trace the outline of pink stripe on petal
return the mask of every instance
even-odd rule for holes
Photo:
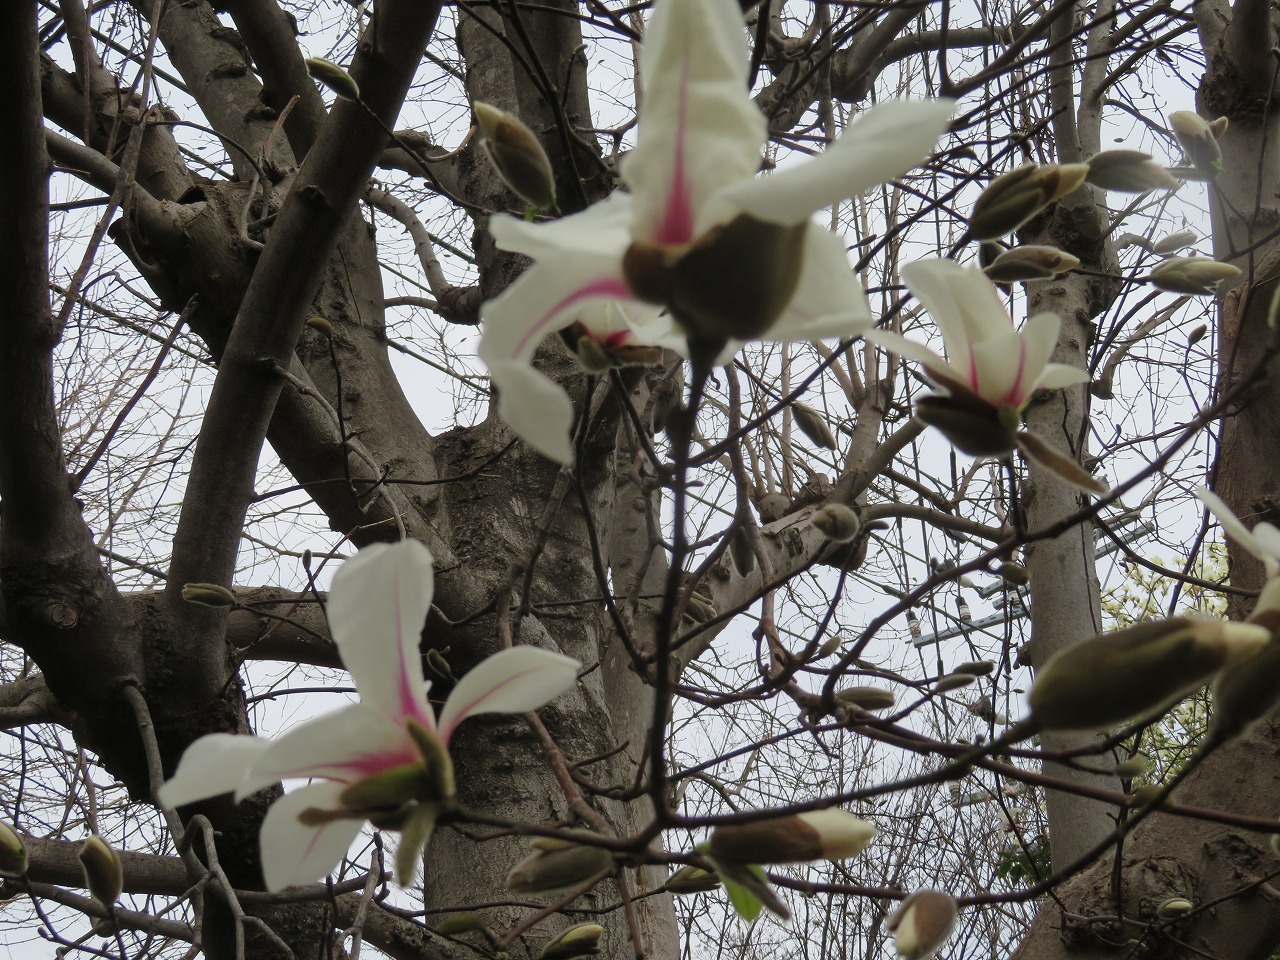
[[[526,349],[530,342],[539,339],[546,334],[553,319],[562,311],[580,301],[593,298],[619,299],[632,300],[634,296],[620,277],[609,276],[594,280],[573,291],[544,314],[521,338],[514,352],[518,355]]]
[[[1020,407],[1022,399],[1022,383],[1026,368],[1026,345],[1025,340],[1019,338],[1019,362],[1016,376],[1010,388],[998,405],[1007,405],[1016,408]]]
[[[687,108],[688,64],[686,59],[681,79],[675,151],[675,155],[672,159],[672,175],[670,189],[654,242],[661,244],[684,244],[693,241],[694,218],[685,162],[685,148],[687,120]]]
[[[483,693],[472,700],[456,713],[449,727],[440,731],[442,742],[447,746],[453,730],[464,720],[470,716],[477,704],[481,703],[491,695],[494,691],[499,690],[513,682],[524,679],[524,676],[515,676],[485,689]]]

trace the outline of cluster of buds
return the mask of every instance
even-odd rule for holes
[[[969,236],[978,240],[993,240],[1008,234],[1026,223],[1047,206],[1077,189],[1086,180],[1090,167],[1085,163],[1041,166],[1032,162],[998,177],[983,191],[976,202],[969,220]]]
[[[1176,617],[1156,623],[1145,623],[1078,642],[1054,655],[1040,672],[1027,700],[1031,708],[1030,725],[1041,730],[1105,730],[1132,720],[1152,717],[1210,680],[1222,670],[1256,655],[1270,639],[1270,631],[1257,625]]]

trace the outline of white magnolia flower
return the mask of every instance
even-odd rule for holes
[[[880,345],[924,365],[933,381],[950,390],[958,387],[998,409],[1006,406],[1021,414],[1036,389],[1053,389],[1087,381],[1088,373],[1073,366],[1048,362],[1059,336],[1060,320],[1054,313],[1041,313],[1030,318],[1021,332],[1016,330],[995,286],[979,268],[965,268],[950,260],[936,259],[912,263],[901,271],[907,286],[933,318],[942,333],[948,361],[928,347],[888,331],[871,331],[866,336]]]
[[[572,407],[562,391],[531,368],[531,357],[544,336],[579,318],[588,332],[617,346],[624,342],[688,344],[706,362],[731,342],[767,335],[771,339],[809,339],[857,334],[871,325],[866,298],[852,276],[841,238],[809,220],[813,212],[905,172],[929,153],[948,123],[952,101],[900,101],[872,109],[826,152],[806,163],[758,179],[761,146],[767,139],[766,121],[747,95],[748,61],[741,7],[733,0],[660,0],[644,40],[640,71],[647,84],[635,148],[623,164],[622,176],[628,188],[574,216],[541,225],[496,215],[490,225],[497,245],[538,261],[514,285],[485,307],[480,353],[500,391],[500,415],[522,438],[551,459],[568,462]],[[582,316],[583,308],[605,300],[647,304],[622,327]],[[684,336],[659,317],[656,308],[666,308]]]
[[[343,565],[334,579],[327,610],[331,633],[362,702],[301,725],[273,741],[246,735],[212,734],[194,742],[183,755],[175,775],[160,789],[159,800],[171,808],[232,791],[239,799],[281,780],[310,778],[316,782],[287,794],[272,804],[261,827],[261,857],[267,888],[273,891],[322,878],[340,861],[368,818],[380,826],[404,830],[410,856],[397,862],[402,881],[408,879],[440,805],[452,796],[453,778],[446,747],[455,729],[466,717],[485,712],[519,713],[537,708],[573,685],[580,663],[570,658],[534,647],[516,647],[489,657],[459,680],[437,720],[426,695],[429,687],[422,674],[419,641],[433,593],[432,557],[424,545],[410,541],[368,547]]]

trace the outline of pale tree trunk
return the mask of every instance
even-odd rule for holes
[[[1135,941],[1165,956],[1211,956],[1231,960],[1260,960],[1272,956],[1280,940],[1280,904],[1264,881],[1275,871],[1276,860],[1265,835],[1235,827],[1156,814],[1138,826],[1125,841],[1120,871],[1109,856],[1059,889],[1059,901],[1044,905],[1017,955],[1032,960],[1099,960],[1133,956]],[[1273,80],[1274,13],[1266,3],[1245,1],[1230,9],[1226,3],[1199,3],[1195,13],[1208,68],[1200,86],[1198,106],[1208,120],[1227,115],[1231,124],[1221,143],[1224,170],[1211,189],[1215,256],[1244,270],[1241,281],[1224,295],[1220,333],[1220,397],[1250,376],[1264,357],[1273,336],[1266,324],[1280,253],[1274,234],[1280,218],[1275,192],[1280,184],[1279,126],[1274,101],[1267,107]],[[1280,390],[1273,361],[1268,378],[1255,382],[1225,411],[1216,470],[1216,490],[1249,526],[1260,519],[1276,520],[1280,454]],[[1212,754],[1173,796],[1178,803],[1266,818],[1276,817],[1275,783],[1280,742],[1275,714],[1247,735]],[[1262,565],[1228,540],[1233,586],[1256,590],[1262,586]],[[1175,924],[1153,922],[1160,902],[1181,897],[1211,907]],[[1252,603],[1236,596],[1230,604],[1232,617],[1245,616]]]
[[[1038,671],[1057,651],[1101,631],[1100,596],[1094,556],[1094,525],[1086,520],[1056,538],[1033,543],[1026,551],[1031,591],[1031,637],[1022,659]],[[1094,94],[1105,73],[1106,57],[1096,58],[1085,71],[1079,100],[1075,94],[1073,56],[1065,39],[1073,28],[1075,10],[1068,8],[1053,25],[1050,40],[1059,44],[1051,62],[1050,99],[1054,114],[1053,128],[1059,163],[1078,163],[1097,152],[1101,108]],[[1063,321],[1053,361],[1084,368],[1089,360],[1094,319],[1107,310],[1119,287],[1094,275],[1074,273],[1029,285],[1028,313],[1053,312]],[[1103,194],[1086,185],[1056,204],[1047,215],[1020,231],[1024,242],[1054,245],[1078,257],[1085,271],[1114,273],[1117,261],[1106,236],[1107,220]],[[1114,828],[1114,810],[1104,803],[1051,789],[1046,797],[1052,870],[1063,869],[1083,856]],[[1086,461],[1090,397],[1087,384],[1043,393],[1035,398],[1026,415],[1027,429],[1076,462]],[[1032,465],[1022,504],[1028,531],[1037,531],[1076,513],[1086,502],[1086,496],[1048,471]],[[1118,780],[1047,761],[1044,772],[1068,783],[1116,790]],[[1052,752],[1091,746],[1096,736],[1053,732],[1041,735],[1043,749]],[[1089,39],[1093,52],[1106,41],[1106,27],[1094,26]],[[1096,15],[1101,23],[1107,23],[1100,9]]]

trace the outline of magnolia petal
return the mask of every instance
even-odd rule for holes
[[[905,359],[912,360],[921,364],[932,374],[936,373],[948,379],[954,378],[956,373],[936,352],[924,345],[891,331],[879,329],[872,329],[864,332],[865,339],[890,352],[895,353]]]
[[[1061,319],[1054,313],[1046,312],[1031,316],[1020,333],[1026,344],[1026,354],[1028,367],[1032,380],[1027,389],[1028,398],[1032,389],[1042,384],[1044,372],[1048,364],[1049,359],[1056,347],[1061,329]]]
[[[1280,530],[1268,522],[1260,522],[1252,529],[1252,534],[1260,549],[1265,555],[1277,561],[1278,572],[1280,572]]]
[[[641,62],[645,93],[636,147],[623,162],[622,175],[634,196],[634,237],[658,243],[688,243],[714,223],[701,216],[709,198],[726,184],[753,178],[759,166],[761,146],[766,138],[766,122],[747,94],[748,59],[744,23],[740,6],[733,0],[672,0],[658,4],[644,39]]]
[[[329,810],[340,809],[339,796],[344,786],[334,783],[318,783],[287,794],[275,802],[267,812],[260,830],[261,859],[265,883],[268,891],[275,892],[292,885],[311,883],[329,874],[344,857],[363,826],[363,820],[338,819],[315,826],[304,824],[297,818],[308,809]]]
[[[955,369],[958,380],[973,385],[972,344],[1011,333],[1014,328],[995,287],[981,270],[964,268],[950,260],[934,259],[910,264],[902,270],[903,278],[912,292],[928,312],[942,332],[950,365]]]
[[[168,807],[178,807],[200,800],[236,791],[245,780],[254,764],[271,745],[269,741],[253,736],[218,733],[205,736],[193,742],[184,752],[174,776],[159,789],[156,796],[160,803]]]
[[[431,728],[434,719],[425,699],[419,643],[433,593],[432,556],[425,546],[413,540],[398,543],[369,545],[343,564],[333,581],[326,615],[345,668],[350,672],[363,702],[397,721],[410,714]]]
[[[970,344],[971,374],[968,384],[978,396],[996,407],[1006,406],[1021,410],[1031,393],[1033,383],[1039,371],[1031,363],[1026,340],[1010,329],[1005,335]]]
[[[1262,562],[1268,580],[1280,574],[1280,552],[1273,552],[1265,547],[1261,541],[1251,533],[1220,498],[1205,487],[1196,491],[1196,496],[1203,501],[1218,520],[1224,531],[1228,535]],[[1273,539],[1268,533],[1268,541]]]
[[[548,459],[565,465],[573,458],[569,436],[574,414],[573,406],[565,391],[528,364],[510,361],[491,364],[490,375],[499,392],[498,415],[515,434]]]
[[[440,716],[440,734],[446,745],[456,725],[471,715],[490,712],[518,713],[536,709],[574,685],[580,664],[577,660],[536,647],[522,646],[502,651],[484,660],[462,678],[449,696]]]
[[[621,273],[621,254],[591,252],[551,258],[533,266],[497,298],[487,303],[482,310],[483,328],[478,353],[491,370],[503,362],[516,361],[527,364],[546,335],[566,326],[603,302],[634,299]]]
[[[419,761],[419,755],[402,726],[392,721],[372,701],[353,706],[297,726],[273,742],[255,763],[238,796],[243,796],[264,785],[287,779],[322,778],[348,784],[393,767]]]
[[[631,241],[630,226],[632,217],[631,198],[627,193],[615,192],[606,199],[577,214],[552,221],[532,223],[503,214],[496,214],[490,218],[489,228],[495,243],[500,249],[525,255],[535,260],[541,260],[557,253],[572,254],[597,254],[614,250],[619,259]]]
[[[1086,370],[1066,364],[1049,363],[1045,367],[1036,386],[1037,388],[1050,390],[1087,382],[1091,379],[1089,374]]]
[[[805,235],[805,255],[796,291],[789,305],[767,334],[769,340],[812,339],[855,336],[870,328],[873,320],[865,295],[850,268],[841,239],[831,231],[815,223],[810,225]]]
[[[761,219],[784,224],[799,223],[819,209],[860,194],[865,190],[902,175],[932,153],[939,136],[946,131],[954,105],[950,99],[892,101],[878,106],[858,118],[829,149],[813,158],[751,181],[732,185],[715,197],[715,205],[726,204],[736,211],[746,212]]]

